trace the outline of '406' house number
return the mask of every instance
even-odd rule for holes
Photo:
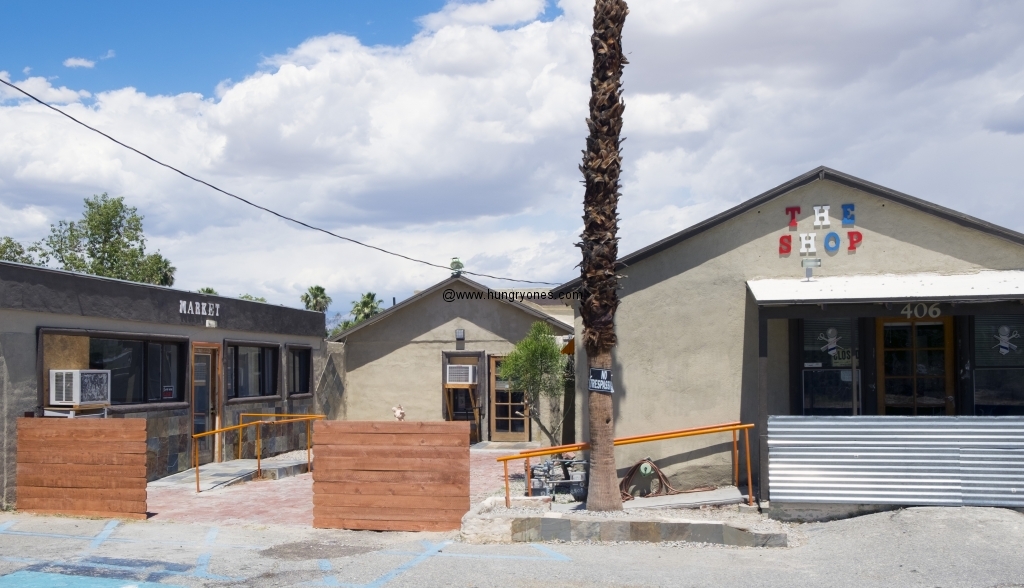
[[[941,316],[942,312],[939,303],[935,303],[929,304],[922,301],[917,303],[907,303],[899,313],[903,315],[907,318],[937,318]]]

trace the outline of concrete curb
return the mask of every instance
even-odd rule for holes
[[[307,463],[297,463],[277,466],[261,467],[262,473],[264,479],[277,480],[306,473],[309,471]],[[220,482],[204,491],[219,489],[254,480],[257,472],[254,470],[245,474]]]
[[[465,515],[462,524],[462,539],[468,543],[496,543],[550,541],[610,541],[618,542],[633,541],[652,542],[681,541],[745,547],[784,547],[789,544],[786,533],[760,533],[715,521],[692,521],[676,519],[645,517],[641,515],[619,518],[603,518],[584,514],[543,512],[551,507],[549,503],[513,503],[514,507],[538,510],[537,515],[517,514],[503,517],[497,506],[505,507],[503,498],[489,498]]]

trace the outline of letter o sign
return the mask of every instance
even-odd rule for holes
[[[841,239],[839,235],[835,232],[829,232],[824,239],[824,247],[827,252],[832,253],[838,251],[840,244]]]

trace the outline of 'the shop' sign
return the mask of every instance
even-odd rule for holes
[[[813,228],[823,231],[831,228],[830,205],[813,206],[814,214]],[[819,233],[815,232],[798,233],[800,254],[817,254],[817,237]],[[838,232],[830,230],[824,236],[822,244],[827,253],[835,253],[840,249],[843,239]],[[855,223],[855,204],[842,204],[842,224],[844,228],[854,227]],[[864,239],[861,231],[849,230],[845,232],[848,251],[855,251]],[[779,243],[779,254],[784,255],[792,253],[793,247],[793,236],[788,234],[780,236]],[[788,227],[798,228],[797,215],[801,214],[801,206],[785,207],[785,212],[789,217]]]

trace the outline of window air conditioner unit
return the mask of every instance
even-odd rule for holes
[[[473,365],[459,365],[449,364],[447,367],[446,382],[449,384],[464,384],[477,385],[477,366]]]
[[[111,384],[111,370],[50,370],[50,406],[76,406],[105,405],[110,404]]]

